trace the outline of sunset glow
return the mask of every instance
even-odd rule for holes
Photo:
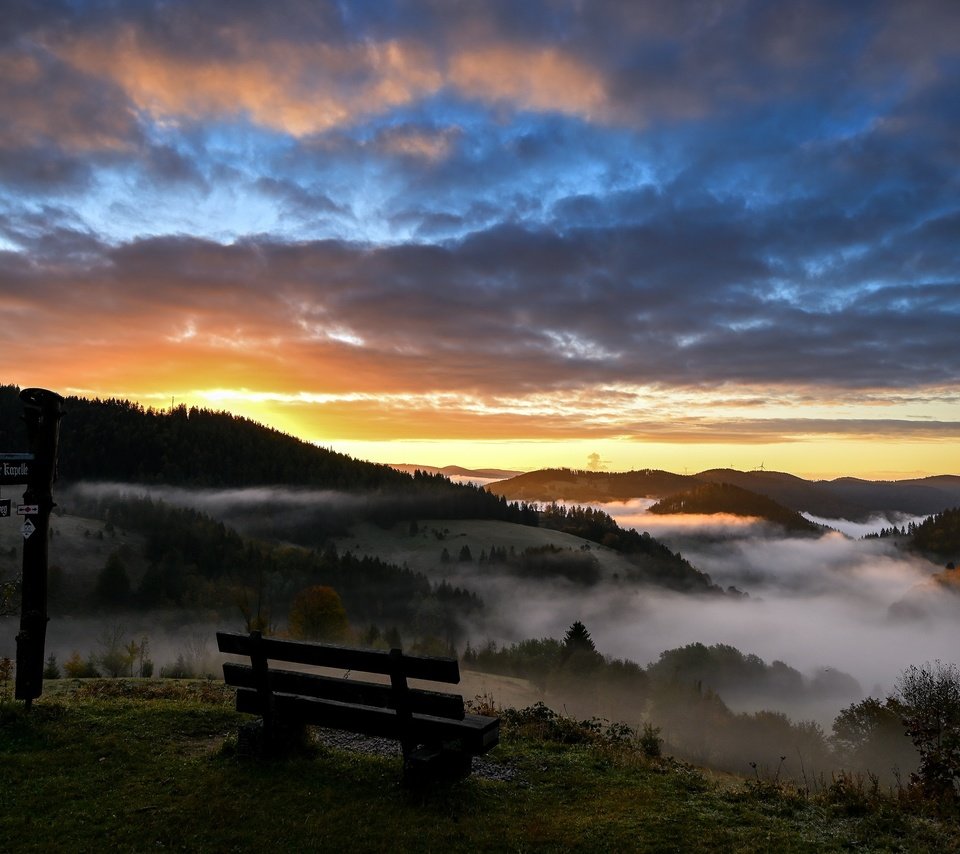
[[[25,7],[7,11],[0,51],[0,292],[8,382],[90,397],[122,397],[162,409],[178,403],[227,410],[361,458],[384,462],[512,468],[780,469],[804,476],[894,478],[960,472],[960,110],[960,9],[952,2],[802,3],[757,1],[706,10],[696,3],[392,4],[76,3],[47,16]]]

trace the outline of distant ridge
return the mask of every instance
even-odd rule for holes
[[[491,468],[477,469],[470,469],[454,465],[439,467],[424,465],[404,463],[400,464],[387,464],[392,468],[405,473],[412,474],[418,470],[426,473],[443,475],[447,476],[474,477],[485,479],[504,480],[524,474],[522,471]]]
[[[757,518],[780,525],[788,532],[820,536],[825,530],[799,513],[786,507],[766,496],[726,482],[708,482],[691,489],[660,500],[648,509],[651,514],[711,514],[724,513]]]
[[[565,469],[545,469],[524,474],[487,486],[488,490],[511,500],[545,502],[562,500],[585,503],[629,500],[638,498],[661,499],[694,488],[703,483],[727,483],[767,497],[789,509],[823,518],[839,518],[862,522],[881,514],[900,513],[912,515],[927,515],[960,505],[960,475],[942,475],[899,481],[870,481],[853,478],[841,478],[831,481],[809,481],[787,473],[772,471],[756,471],[744,472],[733,469],[712,469],[692,475],[681,475],[659,470],[647,469],[625,472],[600,472]]]

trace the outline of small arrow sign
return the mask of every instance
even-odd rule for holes
[[[26,519],[22,527],[22,535],[25,541],[27,539],[34,533],[36,529],[35,525],[32,523],[30,519]]]
[[[21,504],[17,506],[17,515],[26,516],[39,514],[39,505],[35,504]]]

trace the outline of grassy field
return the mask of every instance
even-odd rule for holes
[[[576,552],[586,546],[599,563],[603,574],[609,577],[615,574],[628,575],[633,565],[625,556],[611,549],[559,531],[490,520],[427,520],[418,522],[418,533],[411,535],[408,524],[396,524],[388,530],[367,522],[354,525],[348,536],[338,538],[336,545],[340,552],[350,551],[358,555],[369,555],[400,565],[404,563],[433,577],[447,575],[457,568],[457,558],[463,546],[469,546],[475,566],[482,552],[493,546],[522,553],[525,549],[551,546]],[[444,565],[441,560],[441,553],[446,548],[453,564]]]
[[[399,785],[399,760],[319,748],[311,755],[276,761],[238,759],[232,746],[239,717],[231,708],[231,696],[216,682],[96,680],[50,684],[29,714],[10,701],[0,707],[0,849],[6,852],[93,851],[472,851],[632,851],[721,852],[960,851],[958,825],[912,817],[888,800],[807,797],[771,784],[720,779],[668,760],[649,759],[631,746],[598,737],[578,745],[557,741],[564,729],[538,727],[530,718],[504,723],[503,741],[490,757],[513,774],[506,782],[474,776],[463,782],[414,791]]]

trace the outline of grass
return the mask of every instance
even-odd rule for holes
[[[248,717],[234,713],[230,694],[218,683],[120,680],[94,680],[53,685],[27,715],[19,704],[0,706],[0,844],[2,851],[298,851],[605,851],[722,852],[960,851],[960,829],[956,824],[914,817],[889,802],[851,810],[764,783],[718,779],[674,761],[650,759],[622,741],[596,732],[560,743],[556,730],[530,728],[521,716],[506,716],[502,743],[489,758],[510,767],[514,778],[503,782],[473,777],[460,783],[412,791],[399,785],[400,760],[318,748],[315,755],[272,761],[238,759],[233,748],[236,726]]]
[[[625,576],[636,568],[625,555],[606,547],[560,531],[492,520],[429,520],[418,520],[418,533],[410,536],[407,524],[397,523],[387,530],[369,522],[355,524],[348,535],[337,539],[336,544],[340,552],[350,551],[358,555],[369,555],[400,565],[407,563],[430,575],[452,576],[458,568],[476,570],[481,553],[494,545],[507,549],[513,548],[518,554],[529,548],[552,546],[577,552],[586,545],[608,576],[618,573]],[[473,560],[470,564],[459,564],[458,555],[464,544],[470,548]],[[445,547],[451,557],[451,564],[443,564],[439,558]],[[445,532],[441,541],[435,534]]]

